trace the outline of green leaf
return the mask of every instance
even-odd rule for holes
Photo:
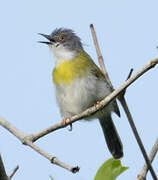
[[[128,169],[128,167],[124,167],[121,165],[121,161],[120,160],[116,160],[112,158],[103,163],[97,172],[97,173],[94,180],[115,180],[117,177],[118,176],[123,172]]]
[[[55,179],[51,176],[49,176],[51,180],[53,180]]]

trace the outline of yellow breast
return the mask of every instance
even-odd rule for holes
[[[53,79],[55,84],[59,85],[60,83],[69,84],[76,78],[79,77],[85,77],[87,75],[87,71],[92,62],[91,58],[83,51],[80,51],[78,57],[77,55],[74,59],[67,61],[65,61],[61,63],[54,69],[53,74]]]

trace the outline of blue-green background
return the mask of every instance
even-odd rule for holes
[[[102,0],[98,1],[86,0],[69,0],[65,1],[59,0],[33,0],[22,1],[18,0],[11,1],[7,0],[0,2],[0,115],[4,117],[18,128],[26,133],[33,133],[61,121],[59,110],[56,103],[54,88],[51,75],[54,64],[53,56],[46,46],[36,42],[43,39],[36,33],[49,33],[57,27],[61,27],[72,28],[81,38],[87,51],[97,63],[97,58],[89,27],[89,23],[94,23],[99,40],[100,45],[110,77],[115,87],[118,88],[125,80],[131,67],[136,72],[150,60],[158,55],[158,51],[156,47],[158,44],[158,0]],[[90,123],[82,122],[78,122],[73,125],[73,131],[69,132],[66,128],[55,132],[41,139],[36,143],[43,149],[67,163],[71,165],[77,165],[81,167],[79,174],[73,174],[61,168],[51,164],[44,158],[29,148],[24,146],[12,135],[7,131],[0,127],[0,149],[8,174],[18,163],[20,168],[14,178],[15,180],[28,179],[39,179],[37,180],[49,179],[49,175],[53,176],[55,180],[91,180],[95,175],[97,170],[102,163],[111,156],[106,147],[101,129],[97,120]],[[157,81],[158,73],[158,69],[156,68],[146,74],[137,81],[127,90],[126,97],[132,114],[147,151],[149,153],[158,135],[158,125],[157,121],[158,103],[158,99],[157,95],[158,89]],[[144,160],[132,133],[122,108],[121,109],[121,119],[113,115],[114,120],[122,140],[124,147],[124,157],[122,161],[123,165],[131,167],[117,179],[123,180],[135,179],[144,164]],[[158,158],[155,158],[153,165],[158,173]],[[150,174],[147,178],[151,179]]]

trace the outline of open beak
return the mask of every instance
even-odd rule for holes
[[[47,41],[38,41],[39,43],[43,43],[49,45],[54,44],[52,43],[56,41],[49,35],[44,34],[40,33],[37,33],[40,35],[44,37],[49,40],[49,42]]]

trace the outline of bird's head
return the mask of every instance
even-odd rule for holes
[[[81,41],[79,37],[75,34],[73,30],[69,29],[61,28],[58,29],[55,29],[50,35],[42,34],[40,32],[40,36],[41,35],[49,41],[40,41],[38,42],[43,43],[49,45],[53,52],[53,53],[56,57],[60,57],[63,58],[63,56],[68,56],[65,54],[70,53],[76,54],[78,51],[83,49]]]

